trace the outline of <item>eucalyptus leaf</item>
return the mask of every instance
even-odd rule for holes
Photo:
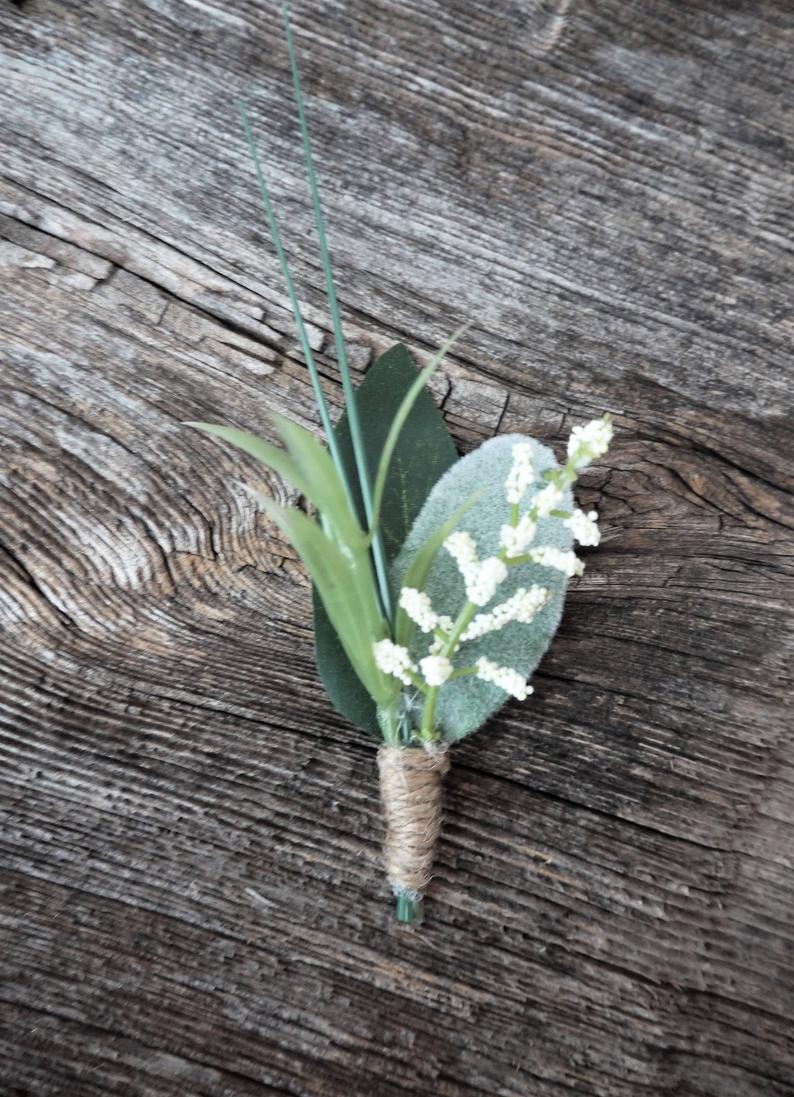
[[[538,478],[521,508],[527,510],[535,493],[545,484],[544,471],[558,467],[551,450],[532,439],[519,435],[506,435],[490,440],[455,464],[433,488],[392,567],[393,589],[403,586],[417,552],[456,513],[476,485],[481,494],[458,527],[469,532],[476,541],[480,558],[499,553],[500,527],[509,520],[510,509],[505,497],[505,481],[512,463],[512,446],[518,442],[531,442]],[[550,600],[530,624],[513,623],[462,645],[454,660],[456,666],[472,665],[480,655],[529,677],[545,652],[561,618],[566,582],[563,572],[532,563],[511,566],[491,604],[504,601],[521,588],[536,583],[550,590]],[[440,690],[435,717],[444,739],[452,742],[478,729],[508,698],[503,690],[472,675],[448,681]],[[435,612],[455,618],[466,600],[464,582],[452,557],[444,550],[438,553],[430,569],[424,589],[430,596]],[[569,550],[572,542],[570,532],[558,519],[539,519],[533,545]],[[417,631],[411,643],[412,656],[416,662],[426,654],[429,637]],[[570,507],[573,499],[567,490],[563,503]]]
[[[463,325],[439,349],[428,364],[414,379],[404,396],[391,422],[379,459],[373,494],[373,508],[371,527],[373,531],[380,531],[380,523],[383,495],[397,444],[402,434],[406,422],[416,402],[423,393],[427,395],[425,387],[445,356],[469,325]]]
[[[381,526],[387,558],[391,561],[399,551],[412,524],[436,481],[459,457],[430,393],[422,390],[411,409],[397,441],[384,484],[381,509]],[[359,413],[368,468],[373,479],[393,420],[419,373],[404,345],[397,343],[372,364],[355,394]],[[360,729],[379,735],[375,705],[351,666],[315,590],[314,605],[316,656],[318,671],[334,707]],[[347,417],[343,415],[334,431],[340,457],[352,483],[356,484],[355,461]],[[356,502],[361,523],[366,524],[363,503],[358,492]]]

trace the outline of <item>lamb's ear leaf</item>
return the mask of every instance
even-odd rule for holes
[[[517,435],[506,435],[490,440],[458,462],[435,485],[392,567],[392,582],[395,589],[404,584],[413,560],[426,542],[452,517],[470,493],[472,484],[481,488],[479,497],[459,525],[474,537],[481,558],[499,553],[500,527],[508,520],[510,508],[505,499],[505,481],[512,463],[512,446],[519,441],[532,443],[534,464],[540,475],[534,487],[538,490],[544,485],[543,470],[558,467],[551,451],[532,439]],[[511,567],[493,602],[505,601],[520,588],[536,583],[550,590],[550,599],[530,625],[515,622],[463,645],[454,659],[457,666],[473,664],[481,655],[528,676],[536,667],[549,644],[561,618],[566,582],[563,572],[531,563]],[[457,740],[479,728],[509,698],[502,689],[471,675],[446,682],[439,693],[436,711],[437,722],[446,741]],[[444,550],[436,554],[424,586],[436,612],[455,618],[466,600],[463,580],[452,557]],[[571,547],[571,534],[559,519],[539,519],[534,544],[547,545],[566,550]],[[410,645],[415,661],[426,655],[428,636],[417,632]],[[568,491],[564,502],[571,501]],[[527,505],[533,493],[527,493]]]
[[[412,524],[436,481],[459,457],[430,393],[425,391],[419,395],[408,416],[395,448],[385,485],[381,515],[381,525],[387,557],[392,560],[399,551]],[[417,370],[405,346],[397,343],[371,365],[356,395],[368,467],[373,480],[390,426],[406,394],[417,377]],[[316,653],[318,671],[336,711],[363,730],[379,735],[375,706],[356,677],[315,590],[314,609]],[[344,414],[335,429],[340,455],[352,483],[356,484],[355,462],[347,418]],[[360,521],[365,526],[363,503],[356,495]]]

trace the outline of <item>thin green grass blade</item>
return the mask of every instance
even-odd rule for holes
[[[239,100],[237,105],[254,167],[260,195],[274,248],[279,262],[292,308],[302,350],[309,372],[323,427],[328,443],[332,458],[344,485],[350,508],[354,512],[353,497],[345,471],[339,456],[328,409],[305,326],[275,217],[269,192],[265,179],[245,104]]]
[[[289,18],[289,11],[286,4],[282,10],[298,116],[302,136],[307,173],[315,219],[339,368],[347,410],[356,465],[367,522],[373,531],[372,550],[378,580],[380,596],[387,618],[392,616],[386,559],[381,536],[372,520],[373,514],[372,490],[362,434],[346,352],[322,211],[314,166],[310,137],[305,112],[299,74]]]
[[[457,329],[453,334],[441,347],[428,364],[418,375],[415,381],[404,397],[393,420],[381,454],[375,482],[372,513],[369,517],[370,525],[370,536],[378,526],[386,481],[391,460],[401,431],[418,396],[449,350],[458,340],[470,325],[466,324]]]

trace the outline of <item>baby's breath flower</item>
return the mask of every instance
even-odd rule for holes
[[[439,617],[433,610],[429,596],[425,593],[410,587],[403,587],[400,592],[399,605],[403,608],[410,619],[415,622],[424,633],[430,633],[439,625]]]
[[[539,517],[547,517],[557,508],[563,497],[563,490],[554,483],[551,482],[537,494],[533,502],[533,508]]]
[[[444,684],[451,675],[453,668],[451,661],[442,655],[438,654],[431,654],[420,660],[421,674],[429,687],[438,687]]]
[[[416,671],[417,667],[412,661],[407,648],[394,643],[387,637],[373,644],[373,650],[376,664],[383,673],[396,677],[405,685],[412,684],[408,671]]]
[[[437,627],[446,633],[450,633],[454,626],[453,620],[449,616],[443,615],[438,615],[437,622]]]
[[[507,568],[504,562],[496,556],[488,557],[482,561],[478,560],[476,545],[470,534],[464,531],[456,531],[447,537],[443,545],[456,561],[465,583],[467,599],[477,605],[485,605],[493,596],[498,586],[506,576]]]
[[[584,570],[584,564],[578,558],[573,551],[564,551],[552,546],[542,546],[529,551],[529,555],[533,561],[541,565],[562,571],[568,577],[582,574]]]
[[[582,426],[574,427],[568,441],[567,451],[569,458],[572,458],[576,468],[584,467],[594,460],[606,453],[613,436],[613,430],[609,416],[605,416],[599,419],[593,420]]]
[[[595,546],[599,544],[601,535],[597,524],[598,514],[594,509],[587,513],[577,508],[570,518],[562,523],[570,529],[575,540],[585,546]]]
[[[535,475],[533,463],[533,451],[530,443],[517,443],[512,446],[513,463],[507,477],[505,484],[507,502],[513,505],[520,503],[527,489],[534,481]]]
[[[503,627],[511,621],[527,624],[531,622],[549,598],[549,591],[534,583],[529,589],[521,587],[506,601],[498,605],[489,613],[477,614],[462,635],[462,641],[474,639]]]
[[[536,523],[528,512],[521,517],[515,527],[507,524],[503,525],[500,532],[500,543],[509,556],[519,555],[527,548],[534,538],[536,530]]]
[[[499,584],[503,581],[507,574],[507,568],[505,564],[499,557],[491,556],[480,562],[470,575],[463,574],[466,585],[466,593],[469,601],[480,606],[486,605],[494,595]]]
[[[521,675],[513,669],[500,666],[483,656],[476,660],[477,675],[481,680],[495,684],[519,700],[523,700],[534,691]]]
[[[465,574],[465,569],[477,564],[478,558],[476,545],[471,535],[464,531],[455,531],[448,536],[444,542],[444,547],[455,560],[461,572]]]

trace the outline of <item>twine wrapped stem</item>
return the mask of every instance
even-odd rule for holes
[[[433,862],[442,819],[442,780],[449,767],[449,757],[445,746],[434,745],[430,748],[383,745],[378,752],[381,795],[386,826],[384,856],[389,882],[397,898],[397,919],[403,922],[415,922],[420,915],[422,897],[431,879]]]

